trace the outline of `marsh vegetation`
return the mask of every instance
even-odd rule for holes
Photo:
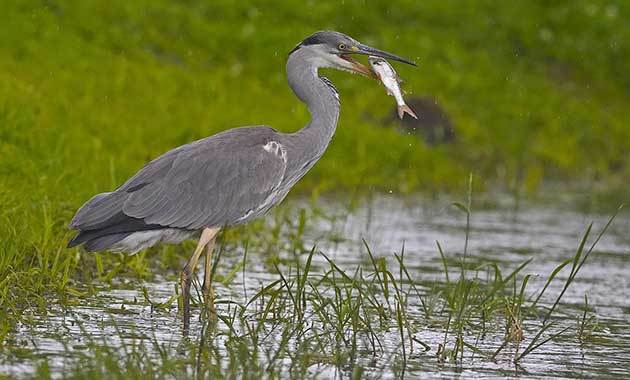
[[[20,311],[7,326],[1,368],[10,375],[30,373],[43,378],[60,375],[81,378],[258,377],[398,377],[420,373],[553,376],[623,376],[629,374],[623,363],[630,357],[629,338],[625,330],[630,320],[624,297],[628,242],[623,232],[629,227],[627,213],[615,217],[579,213],[556,206],[528,204],[521,212],[502,204],[486,205],[470,214],[467,202],[436,208],[422,198],[399,199],[378,197],[367,207],[354,207],[350,204],[294,202],[276,211],[268,220],[240,230],[226,232],[222,237],[214,283],[217,287],[217,319],[204,314],[198,282],[190,337],[183,337],[177,306],[177,271],[187,248],[163,247],[132,257],[113,255],[80,255],[64,270],[77,280],[69,280],[62,292],[46,291],[29,294],[27,300],[4,297],[5,305]]]

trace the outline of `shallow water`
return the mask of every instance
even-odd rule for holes
[[[623,212],[617,218],[563,298],[557,314],[558,328],[570,327],[566,333],[530,354],[517,366],[510,361],[510,348],[493,360],[469,353],[460,362],[439,363],[435,351],[444,338],[444,328],[425,324],[414,335],[430,347],[427,352],[416,345],[415,351],[407,352],[406,363],[402,363],[400,334],[395,328],[379,332],[382,349],[374,356],[365,342],[360,347],[356,365],[361,367],[365,377],[389,378],[402,376],[451,377],[455,375],[485,377],[522,376],[541,377],[630,377],[630,240],[630,216]],[[15,344],[0,354],[0,373],[18,377],[32,375],[45,360],[54,376],[63,377],[76,363],[78,357],[90,356],[90,345],[94,342],[111,347],[120,347],[123,356],[125,347],[141,344],[158,359],[158,346],[175,356],[182,343],[181,325],[175,304],[166,309],[155,309],[144,299],[142,287],[146,288],[152,301],[165,301],[175,293],[175,275],[163,274],[148,282],[119,280],[112,286],[103,284],[101,292],[72,306],[51,306],[47,315],[32,315],[28,323],[19,325],[13,340]],[[375,256],[384,258],[391,268],[397,268],[394,253],[400,254],[403,244],[405,265],[422,293],[429,293],[432,287],[445,281],[443,264],[435,243],[439,241],[450,264],[459,262],[465,242],[466,222],[464,215],[447,201],[383,197],[351,210],[346,205],[332,202],[320,204],[322,215],[308,218],[303,239],[305,249],[315,245],[341,268],[352,274],[359,263],[366,269],[371,265],[362,238],[366,241]],[[596,233],[604,226],[610,215],[587,213],[548,204],[522,204],[517,211],[508,203],[499,202],[491,208],[473,210],[467,257],[467,264],[496,262],[505,274],[527,260],[533,259],[522,274],[535,274],[527,288],[533,292],[541,288],[550,272],[564,260],[573,256],[588,224],[593,221]],[[251,246],[244,271],[239,270],[228,286],[218,284],[216,289],[219,314],[229,315],[232,309],[226,301],[243,303],[263,287],[279,278],[265,262],[265,254]],[[471,333],[467,338],[486,352],[492,352],[501,345],[505,327],[496,320],[483,339]],[[582,315],[585,293],[589,302],[589,315],[596,316],[597,326],[588,342],[580,343],[575,334],[578,317]],[[320,361],[307,368],[307,376],[348,377],[353,369]],[[223,254],[218,272],[225,275],[242,261],[242,247]],[[407,308],[412,321],[422,321],[418,297],[409,295]],[[568,272],[565,268],[543,298],[547,303],[557,295]],[[202,326],[195,307],[190,340],[198,339]],[[321,254],[313,256],[313,273],[326,270],[327,262]],[[279,338],[271,333],[260,349],[273,349]],[[537,325],[524,323],[525,342],[536,333]],[[225,340],[220,333],[214,341],[219,352],[225,349]],[[229,329],[220,320],[215,328],[220,332]],[[310,205],[293,202],[292,209]],[[280,252],[279,257],[291,258],[290,252]],[[591,233],[589,245],[597,234]],[[289,358],[280,362],[289,366]],[[451,268],[455,277],[458,268]]]

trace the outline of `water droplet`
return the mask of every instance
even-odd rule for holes
[[[552,31],[547,28],[543,28],[539,30],[539,38],[544,41],[547,42],[551,41],[552,40],[554,36]]]

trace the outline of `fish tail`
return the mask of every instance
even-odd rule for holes
[[[415,119],[418,119],[417,115],[415,113],[408,105],[404,104],[398,106],[398,114],[400,119],[403,119],[405,113],[409,114],[409,115]]]

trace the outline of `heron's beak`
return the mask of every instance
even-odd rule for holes
[[[351,47],[352,53],[373,56],[380,57],[388,60],[392,60],[408,64],[416,67],[416,63],[408,59],[368,46],[366,45],[360,44],[356,46]]]
[[[348,53],[340,55],[341,58],[349,62],[350,62],[352,70],[361,74],[372,77],[376,77],[374,72],[369,68],[352,58],[349,54],[357,54],[380,57],[386,59],[397,61],[411,65],[416,66],[414,62],[407,59],[363,44],[358,44],[360,45],[353,46],[349,49]]]

